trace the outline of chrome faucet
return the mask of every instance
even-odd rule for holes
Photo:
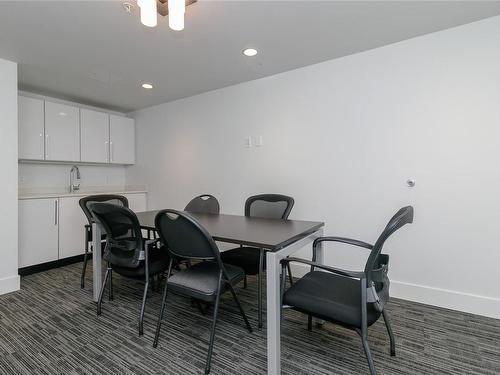
[[[81,177],[80,172],[78,166],[74,165],[73,165],[70,171],[70,193],[72,193],[80,189]]]

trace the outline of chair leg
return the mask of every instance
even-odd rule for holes
[[[212,328],[210,335],[209,345],[206,363],[205,370],[205,374],[209,374],[210,373],[211,363],[211,359],[212,355],[215,336],[216,325],[218,314],[220,297],[221,283],[221,278],[219,278],[219,282],[215,303],[213,315]]]
[[[144,317],[145,307],[147,296],[148,291],[149,287],[149,279],[145,284],[144,291],[141,308],[140,312],[139,323],[139,336],[142,336],[143,334],[143,323]]]
[[[168,272],[165,278],[165,286],[159,315],[153,345],[154,348],[156,348],[158,344],[159,336],[161,328],[161,323],[163,318],[166,305],[166,301],[168,288],[168,280],[171,274],[171,272],[173,264],[173,259],[171,259],[170,262]]]
[[[232,295],[234,300],[237,305],[240,312],[244,320],[246,327],[249,332],[250,333],[254,332],[253,331],[249,322],[244,311],[238,298],[236,294],[232,285],[230,284],[228,284]]]
[[[312,315],[309,314],[308,317],[308,331],[312,331]]]
[[[89,252],[88,245],[88,241],[84,241],[86,242],[85,246],[85,250],[83,262],[83,267],[81,277],[81,288],[82,290],[85,286],[85,278],[86,270],[88,259]]]
[[[362,335],[361,337],[363,346],[367,359],[368,365],[370,370],[370,374],[372,375],[376,375],[376,370],[374,365],[373,360],[369,346],[367,338]]]
[[[107,268],[101,289],[99,295],[97,305],[97,314],[98,316],[101,315],[101,307],[102,299],[107,280],[109,274],[110,268]]]
[[[390,355],[392,356],[396,356],[395,345],[395,341],[394,336],[391,325],[388,313],[384,310],[382,312],[384,320],[390,340]]]
[[[114,297],[113,296],[113,288],[112,277],[113,273],[111,268],[109,274],[109,297],[108,295],[109,301],[112,301]]]
[[[168,282],[166,282],[165,285],[161,306],[160,313],[158,319],[153,346],[155,348],[157,347],[159,339],[159,337],[161,329],[161,325],[163,318],[166,305],[167,294],[168,290]]]
[[[291,269],[290,264],[290,263],[287,264],[288,274],[290,285],[291,286],[293,286],[293,278]]]

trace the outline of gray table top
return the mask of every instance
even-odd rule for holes
[[[210,234],[214,240],[267,249],[271,251],[276,251],[313,233],[325,225],[321,222],[292,220],[270,219],[223,214],[215,215],[208,214],[188,213],[193,217],[198,220],[201,224]],[[154,219],[156,215],[160,210],[137,212],[138,220],[143,228],[150,229],[155,229]]]

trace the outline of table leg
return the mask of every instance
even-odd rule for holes
[[[280,262],[281,258],[277,252],[267,252],[266,265],[267,291],[267,327],[268,369],[267,374],[280,374],[280,343],[281,339],[280,330],[280,277]]]
[[[276,252],[268,251],[266,256],[267,300],[267,356],[268,366],[267,371],[268,375],[277,375],[281,373],[281,332],[281,307],[280,284],[280,278],[281,268],[280,261],[286,257],[298,251],[306,246],[311,246],[311,243],[318,237],[323,236],[323,230],[319,229],[318,231]],[[318,255],[322,260],[322,251],[319,251]]]
[[[101,239],[101,231],[100,226],[96,223],[92,223],[92,232],[93,236],[92,240],[93,252],[92,258],[93,264],[93,299],[96,303],[98,300],[100,289],[102,285],[102,262]]]

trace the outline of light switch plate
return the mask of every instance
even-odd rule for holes
[[[261,135],[255,138],[255,146],[257,147],[261,147],[263,144],[263,136]]]

